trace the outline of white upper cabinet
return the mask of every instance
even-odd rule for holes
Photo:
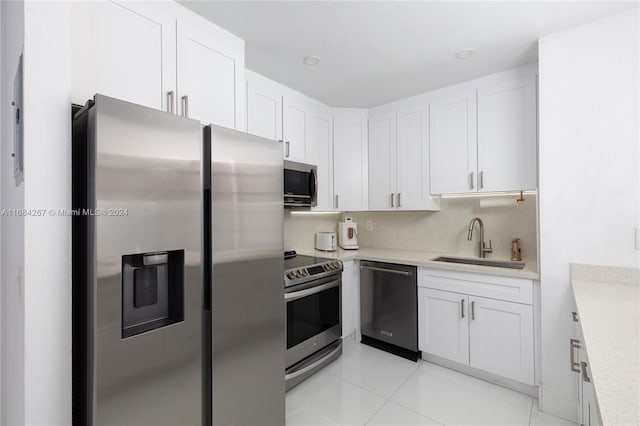
[[[397,111],[397,136],[396,159],[396,207],[401,210],[440,210],[440,199],[430,195],[429,155],[429,125],[428,108],[424,106],[402,108]]]
[[[428,126],[429,120],[426,106],[406,107],[383,113],[375,113],[369,116],[369,210],[439,210],[439,199],[432,197],[429,190],[429,157]]]
[[[317,206],[311,210],[318,211],[334,211],[333,182],[333,122],[330,108],[323,104],[290,89],[257,73],[246,70],[247,86],[247,128],[249,133],[275,140],[283,140],[283,158],[287,160],[317,165]]]
[[[367,125],[368,111],[364,109],[357,109],[335,108],[333,112],[334,140],[334,209],[342,211],[359,211],[368,209],[368,148]]]
[[[176,3],[166,2],[93,1],[89,2],[72,2],[72,101],[81,104],[98,93],[197,119],[206,124],[212,123],[241,130],[246,129],[246,115],[244,81],[244,41],[212,24]]]
[[[245,130],[244,77],[244,41],[214,26],[195,22],[182,20],[177,23],[177,108],[180,115],[200,120],[204,124],[211,123],[234,129]]]
[[[536,171],[537,157],[536,134],[536,84],[535,75],[526,78],[507,82],[478,90],[477,96],[478,132],[478,155],[479,191],[501,191],[517,189],[533,189],[537,187]]]
[[[282,99],[283,93],[282,88],[279,84],[251,71],[246,70],[245,75],[247,82],[247,131],[251,134],[275,140],[282,140]]]
[[[369,210],[394,210],[396,207],[395,197],[396,179],[396,113],[394,112],[373,115],[369,116]]]
[[[283,108],[282,116],[283,118],[283,138],[284,160],[306,163],[310,163],[309,159],[312,153],[307,153],[308,143],[308,133],[307,129],[309,112],[309,107],[303,100],[293,96],[285,95],[282,102]]]
[[[315,211],[334,211],[333,164],[333,122],[329,108],[315,108],[310,111],[308,115],[308,134],[310,158],[317,167],[317,206],[311,209]]]
[[[477,143],[476,124],[476,95],[475,90],[469,90],[456,94],[447,96],[430,102],[430,169],[431,194],[476,192]]]
[[[454,88],[438,90],[430,99],[430,138],[431,194],[506,191],[533,189],[537,188],[537,116],[536,77],[530,69],[522,68],[465,83]]]
[[[175,19],[164,10],[151,3],[135,2],[98,1],[98,2],[71,2],[72,42],[71,69],[72,103],[83,104],[98,93],[157,109],[167,109],[168,92],[175,91],[176,82],[175,63]]]

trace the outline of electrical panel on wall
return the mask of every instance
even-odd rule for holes
[[[23,126],[23,55],[21,54],[19,58],[18,66],[14,82],[14,99],[12,103],[14,107],[14,143],[12,157],[13,157],[14,173],[14,179],[16,187],[17,186],[24,181],[23,170],[24,149]]]

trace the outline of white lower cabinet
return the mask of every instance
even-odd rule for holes
[[[576,373],[577,387],[578,417],[579,424],[585,426],[600,426],[601,424],[599,411],[594,387],[590,377],[591,375],[590,365],[587,356],[587,350],[584,343],[584,339],[577,315],[574,312],[574,320],[576,323],[576,338],[569,341],[571,357],[571,370]]]
[[[484,292],[491,296],[496,292],[490,286],[501,287],[505,285],[505,277],[495,277],[465,273],[440,272],[419,268],[418,309],[419,349],[423,352],[529,385],[534,385],[534,343],[533,306],[529,304],[517,303],[512,300],[499,300],[479,296]],[[517,279],[510,279],[512,287],[520,289],[532,288],[531,280]],[[451,291],[441,290],[445,282]],[[514,299],[521,299],[523,296],[514,294]]]
[[[342,283],[342,337],[344,338],[353,334],[356,330],[356,325],[359,320],[359,315],[357,315],[357,311],[356,306],[359,301],[359,297],[356,298],[356,288],[359,284],[359,267],[358,269],[354,263],[357,261],[350,260],[343,262]],[[358,321],[356,321],[356,315],[358,317]]]
[[[478,297],[469,297],[470,308],[469,325],[469,365],[473,367],[521,382],[534,385],[533,306]]]
[[[464,364],[469,364],[469,330],[467,317],[468,313],[468,296],[461,294],[419,287],[418,292],[419,350]]]

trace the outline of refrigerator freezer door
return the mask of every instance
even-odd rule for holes
[[[199,122],[96,94],[94,105],[86,113],[86,150],[83,154],[74,122],[74,165],[84,170],[86,186],[84,196],[74,195],[74,208],[83,203],[88,210],[74,226],[74,244],[81,240],[79,229],[86,232],[86,253],[74,247],[74,272],[82,254],[86,254],[87,327],[86,356],[87,420],[81,423],[96,426],[110,425],[201,426],[203,416],[202,393],[202,268],[201,264],[202,228],[201,134]],[[74,277],[74,323],[82,308],[76,303],[79,281]],[[78,169],[74,173],[74,192],[83,186]],[[74,339],[74,357],[77,357],[78,341]],[[83,167],[81,155],[87,156]]]
[[[210,174],[210,193],[212,244],[211,294],[212,298],[212,400],[214,425],[277,426],[285,424],[284,377],[284,312],[283,205],[282,198],[283,178],[282,143],[215,126],[205,128],[205,158],[209,155],[211,168],[204,175]]]

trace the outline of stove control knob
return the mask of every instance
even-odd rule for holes
[[[298,278],[302,276],[302,271],[299,269],[297,269],[296,272],[296,277],[298,277]]]
[[[291,271],[287,273],[287,277],[290,279],[294,279],[295,277],[295,273],[292,271]]]
[[[324,264],[323,266],[322,264],[323,269],[326,271],[328,271],[330,268],[328,264]]]
[[[302,276],[307,276],[308,274],[308,272],[306,268],[301,270]]]

